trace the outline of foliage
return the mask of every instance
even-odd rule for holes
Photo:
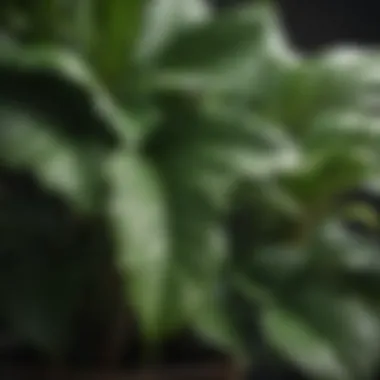
[[[379,136],[377,108],[378,52],[338,47],[313,57],[303,57],[286,44],[275,9],[266,3],[215,16],[202,0],[158,0],[154,2],[113,0],[9,2],[2,11],[3,35],[0,58],[1,177],[4,184],[1,234],[1,314],[16,331],[40,348],[55,354],[64,350],[86,290],[101,285],[104,273],[115,264],[125,283],[125,296],[137,317],[145,339],[155,344],[184,327],[191,327],[223,349],[242,357],[249,352],[272,350],[280,357],[286,358],[317,379],[363,379],[369,377],[380,355],[380,317],[377,293],[379,256],[376,233],[358,236],[344,225],[338,209],[344,192],[377,180]],[[26,21],[21,29],[10,14]]]

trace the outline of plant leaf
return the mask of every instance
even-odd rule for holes
[[[218,284],[227,256],[227,245],[225,232],[222,222],[230,205],[231,197],[235,190],[235,186],[245,179],[260,179],[275,176],[279,172],[288,170],[298,163],[298,157],[291,142],[275,128],[262,123],[254,118],[222,118],[214,118],[214,123],[203,125],[195,123],[192,131],[187,131],[183,138],[173,139],[176,143],[167,146],[158,166],[169,193],[172,229],[175,240],[173,250],[176,270],[180,273],[183,285],[183,299],[187,303],[183,307],[191,318],[195,318],[195,323],[205,324],[202,308],[206,310]],[[226,341],[232,339],[226,329],[224,338],[222,330],[213,332]],[[290,165],[281,158],[287,154],[296,156],[294,162],[290,156]]]
[[[139,317],[142,328],[147,337],[155,340],[161,333],[163,319],[165,315],[163,308],[167,290],[168,273],[171,257],[171,234],[166,205],[166,195],[163,190],[158,176],[151,167],[140,158],[126,152],[120,151],[112,157],[107,165],[110,190],[109,214],[116,244],[117,256],[117,261],[126,281],[127,293]]]
[[[351,110],[338,110],[322,113],[318,115],[310,126],[310,128],[305,138],[305,145],[310,151],[325,154],[329,152],[366,151],[377,161],[377,153],[380,140],[380,129],[378,123],[379,121],[377,117],[358,112],[350,109]]]
[[[210,298],[219,280],[220,272],[225,261],[227,252],[224,232],[218,218],[219,214],[208,201],[207,197],[202,197],[202,193],[197,191],[191,186],[191,182],[182,182],[178,179],[168,181],[170,190],[172,230],[175,238],[173,249],[177,269],[181,274],[183,285],[183,296],[184,308],[190,317],[196,310],[200,310],[206,299]]]
[[[298,135],[305,135],[311,122],[322,113],[345,108],[357,113],[360,108],[360,100],[365,92],[364,78],[370,67],[370,60],[369,55],[355,53],[350,51],[337,49],[325,52],[315,57],[299,60],[280,75],[271,88],[271,93],[267,98],[264,114],[276,121],[284,123]]]
[[[336,379],[351,379],[350,374],[340,360],[330,342],[323,337],[319,336],[317,332],[288,312],[280,309],[273,308],[265,311],[263,314],[263,329],[271,345],[284,356],[288,357],[292,361],[296,363],[301,369],[305,370],[318,377],[331,380]]]
[[[338,296],[332,288],[326,289],[311,288],[301,291],[297,294],[291,296],[290,301],[284,308],[273,306],[264,311],[262,320],[265,333],[271,344],[280,354],[290,359],[311,375],[322,378],[331,379],[369,378],[376,364],[379,353],[379,319],[372,309],[358,299],[345,295]]]
[[[77,128],[86,130],[86,138],[99,136],[99,124],[102,132],[101,143],[112,141],[111,146],[118,142],[125,143],[130,146],[136,144],[145,132],[141,130],[139,123],[130,116],[127,112],[116,105],[108,92],[98,83],[89,67],[73,53],[63,49],[52,47],[22,47],[24,48],[14,47],[7,50],[6,54],[0,56],[0,83],[3,89],[2,95],[8,102],[10,98],[18,103],[25,103],[29,106],[37,107],[41,112],[53,114],[53,118],[59,117],[67,123],[65,127],[66,131]],[[61,109],[63,103],[72,107],[75,111],[76,119],[72,120],[72,115]],[[38,92],[38,98],[31,92],[31,88]],[[60,86],[61,92],[55,91],[55,86]],[[74,132],[76,139],[80,136],[79,132]]]
[[[330,207],[331,202],[337,195],[346,191],[350,188],[356,188],[364,179],[373,174],[374,170],[373,166],[374,158],[366,149],[362,150],[346,150],[343,152],[326,152],[326,154],[319,152],[314,155],[305,155],[304,160],[304,166],[300,169],[283,178],[283,186],[288,193],[312,212],[319,208],[319,212],[326,212],[326,207]]]
[[[373,274],[378,273],[380,266],[380,256],[378,250],[377,242],[366,236],[361,237],[354,235],[344,227],[344,221],[331,220],[323,224],[316,229],[314,237],[310,243],[309,253],[312,257],[314,263],[318,262],[326,268],[334,268],[338,271],[344,271],[345,273],[368,274]]]
[[[245,348],[243,343],[238,334],[233,318],[231,318],[231,312],[223,300],[224,294],[214,294],[211,298],[203,300],[205,301],[196,312],[193,321],[193,325],[195,329],[200,335],[202,337],[213,344],[229,353],[232,353],[241,359],[246,356]]]
[[[214,91],[215,89],[224,90],[240,86],[246,87],[247,81],[251,81],[261,63],[260,59],[262,54],[266,55],[266,40],[270,46],[273,41],[269,42],[267,23],[272,27],[273,9],[267,5],[261,5],[243,8],[239,10],[228,12],[207,22],[197,24],[178,33],[164,51],[158,64],[157,76],[155,80],[160,88],[169,89],[202,90]]]
[[[80,209],[94,211],[99,205],[99,197],[102,190],[101,177],[98,168],[98,163],[102,156],[102,152],[91,145],[86,147],[69,140],[57,130],[56,125],[41,115],[31,112],[24,108],[22,109],[10,106],[3,105],[0,110],[0,117],[3,128],[0,135],[0,156],[3,162],[17,169],[25,169],[32,172],[41,182],[42,186],[64,196]]]
[[[167,46],[173,39],[178,32],[209,20],[211,11],[205,0],[194,0],[190,2],[186,0],[156,0],[147,6],[143,23],[142,33],[137,50],[136,58],[139,63],[149,66],[153,64]]]
[[[187,176],[196,182],[203,183],[203,191],[207,191],[214,178],[225,178],[225,187],[231,190],[234,182],[244,179],[248,180],[269,179],[290,172],[297,171],[300,165],[301,153],[298,148],[284,131],[279,126],[273,125],[253,114],[229,114],[219,111],[219,113],[211,115],[197,125],[193,125],[193,131],[185,141],[177,141],[177,145],[172,147],[167,153],[166,160],[172,171],[181,171],[186,170]],[[215,188],[215,194],[224,192],[221,186],[219,191]],[[223,181],[214,181],[221,185]],[[211,182],[207,184],[208,177]]]

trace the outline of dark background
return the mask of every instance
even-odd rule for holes
[[[324,46],[334,43],[348,42],[358,44],[374,45],[380,42],[380,2],[375,0],[276,0],[277,4],[280,6],[284,20],[291,38],[296,46],[304,51],[313,51]],[[209,0],[219,9],[226,7],[231,7],[250,2],[252,0]]]

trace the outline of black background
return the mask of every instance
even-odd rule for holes
[[[305,51],[311,51],[330,44],[335,43],[347,42],[359,44],[368,44],[372,45],[380,42],[380,3],[375,0],[277,0],[277,3],[281,9],[290,36],[296,46]],[[240,4],[248,3],[253,0],[210,0],[212,4],[219,9],[236,6]]]

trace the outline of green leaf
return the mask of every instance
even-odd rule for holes
[[[248,263],[245,270],[249,270],[251,275],[254,273],[256,278],[260,278],[264,281],[268,281],[272,284],[282,283],[287,281],[304,270],[309,261],[309,257],[302,248],[302,247],[286,245],[282,246],[270,246],[268,245],[253,252]]]
[[[231,317],[231,310],[223,302],[222,294],[213,294],[213,296],[206,300],[196,312],[193,321],[193,325],[196,331],[205,339],[220,349],[224,349],[227,353],[231,353],[240,359],[246,356],[244,344],[239,336],[236,328]]]
[[[305,145],[310,151],[325,155],[329,152],[345,152],[349,151],[352,155],[355,152],[366,152],[369,157],[373,156],[374,162],[378,160],[377,154],[380,141],[380,130],[378,127],[378,118],[373,116],[358,112],[353,109],[348,110],[336,110],[319,114],[312,123],[308,132],[305,138]]]
[[[301,169],[290,174],[284,178],[282,183],[287,192],[311,212],[318,211],[318,213],[324,213],[330,206],[332,200],[339,194],[350,188],[360,185],[362,181],[374,172],[373,163],[373,157],[366,149],[362,150],[346,150],[343,152],[325,152],[321,151],[314,155],[305,155],[303,160],[304,164]]]
[[[330,94],[338,100],[347,109],[355,110],[371,116],[371,107],[366,106],[375,104],[371,101],[375,101],[379,99],[378,94],[378,85],[379,81],[378,70],[378,62],[379,58],[378,53],[375,49],[363,48],[359,48],[355,46],[343,46],[331,47],[315,58],[317,65],[325,72],[329,81],[329,86]]]
[[[298,134],[305,135],[308,131],[309,124],[322,113],[344,108],[354,113],[364,108],[360,106],[366,88],[364,77],[368,76],[371,60],[370,55],[363,52],[358,52],[347,49],[335,49],[323,53],[317,56],[300,60],[283,72],[271,87],[271,91],[264,106],[264,114],[273,119],[282,122]]]
[[[227,255],[227,245],[223,222],[236,186],[245,179],[257,180],[274,176],[283,171],[292,170],[293,166],[298,164],[297,150],[280,130],[252,117],[228,118],[221,116],[209,124],[192,124],[192,130],[175,140],[176,144],[168,145],[163,157],[158,162],[160,172],[169,192],[172,228],[175,241],[173,247],[175,267],[182,279],[183,293],[183,308],[191,318],[209,303],[219,281]],[[201,322],[195,316],[197,324]]]
[[[190,318],[205,305],[205,300],[210,298],[220,279],[220,274],[227,256],[227,243],[220,219],[220,214],[206,197],[202,197],[202,193],[193,188],[191,182],[184,182],[178,178],[169,182],[169,193],[171,201],[171,215],[172,229],[174,236],[173,248],[174,260],[177,269],[181,275],[183,290],[183,297],[180,302],[184,303],[184,309]]]
[[[345,379],[370,378],[378,360],[379,352],[379,318],[370,307],[354,297],[342,294],[338,296],[331,288],[322,289],[312,288],[301,290],[295,294],[291,294],[287,305],[285,299],[281,299],[283,307],[273,306],[263,311],[262,323],[267,338],[274,349],[281,355],[288,358],[313,377],[327,379]]]
[[[155,63],[156,59],[160,56],[162,52],[173,39],[176,38],[176,34],[184,29],[194,27],[194,25],[208,21],[211,15],[211,11],[205,0],[195,0],[191,1],[183,0],[157,0],[150,3],[146,8],[142,31],[139,41],[136,58],[139,63],[150,66]]]
[[[189,181],[194,180],[194,186],[202,186],[202,191],[214,191],[214,198],[218,193],[223,194],[223,188],[232,190],[237,180],[261,180],[273,178],[285,173],[296,171],[300,164],[301,155],[299,149],[281,128],[251,114],[230,114],[219,111],[219,113],[207,117],[197,125],[193,125],[193,133],[184,141],[180,141],[167,152],[166,159],[171,170],[180,172],[185,171]],[[221,188],[211,188],[211,183],[219,184]]]
[[[287,311],[275,308],[266,310],[263,314],[263,326],[264,332],[271,345],[282,355],[294,362],[303,370],[309,372],[316,377],[330,380],[337,379],[351,379],[351,376],[347,368],[341,362],[334,348],[326,338],[320,335],[301,320]]]
[[[167,289],[168,275],[171,257],[171,234],[168,216],[166,195],[163,190],[157,173],[140,157],[122,151],[115,154],[110,160],[107,165],[110,190],[109,214],[116,246],[117,260],[120,269],[125,277],[128,296],[138,315],[143,331],[149,339],[155,339],[161,334],[163,318],[168,310],[163,310],[166,292],[172,289]]]
[[[252,81],[252,77],[257,74],[258,66],[262,67],[261,62],[262,55],[267,56],[269,47],[273,48],[273,37],[269,36],[268,29],[272,27],[273,9],[267,5],[259,5],[240,9],[222,14],[208,22],[200,23],[177,34],[164,51],[159,62],[156,81],[158,86],[165,89],[207,90],[226,89],[242,86],[246,89],[247,81]]]
[[[94,211],[99,207],[100,195],[102,191],[101,178],[99,170],[99,162],[102,158],[102,151],[90,144],[87,146],[76,144],[60,133],[54,122],[40,114],[13,106],[3,104],[0,110],[0,120],[4,127],[0,134],[0,156],[2,161],[8,165],[17,169],[25,169],[31,171],[40,181],[43,187],[51,191],[61,194],[80,209]]]
[[[103,137],[102,143],[111,140],[126,143],[130,146],[136,144],[144,133],[139,122],[134,119],[124,110],[117,105],[103,86],[96,80],[91,70],[78,56],[67,50],[54,47],[39,46],[31,48],[26,47],[22,48],[14,47],[6,50],[6,54],[0,56],[0,83],[3,89],[2,95],[7,99],[11,98],[18,102],[26,102],[28,106],[32,104],[37,107],[43,112],[53,112],[53,117],[58,117],[66,120],[70,115],[62,110],[62,103],[73,108],[78,112],[77,117],[85,117],[85,121],[76,120],[73,122],[78,129],[90,128],[91,132],[87,131],[86,138],[97,136],[94,132],[101,126]],[[52,83],[61,88],[61,93],[52,89]],[[39,94],[38,98],[31,92],[31,88]],[[67,130],[75,126],[66,125]],[[34,87],[30,87],[31,81]],[[57,99],[53,103],[52,99]],[[75,136],[79,136],[78,131]]]
[[[202,176],[202,168],[198,170],[189,166],[179,167],[159,165],[160,176],[166,185],[170,222],[170,230],[172,234],[171,257],[171,275],[172,280],[168,287],[169,291],[165,302],[169,311],[165,324],[165,328],[170,331],[185,322],[190,324],[195,323],[202,315],[205,306],[212,297],[220,280],[221,271],[225,262],[227,251],[226,239],[221,220],[221,205],[216,205],[202,190],[200,183],[206,184],[207,177]]]
[[[353,236],[344,226],[344,221],[331,221],[323,224],[316,229],[314,237],[310,242],[309,253],[312,257],[314,263],[327,269],[330,268],[335,269],[337,272],[342,271],[346,273],[367,274],[374,274],[379,272],[380,257],[377,242],[366,236]]]

